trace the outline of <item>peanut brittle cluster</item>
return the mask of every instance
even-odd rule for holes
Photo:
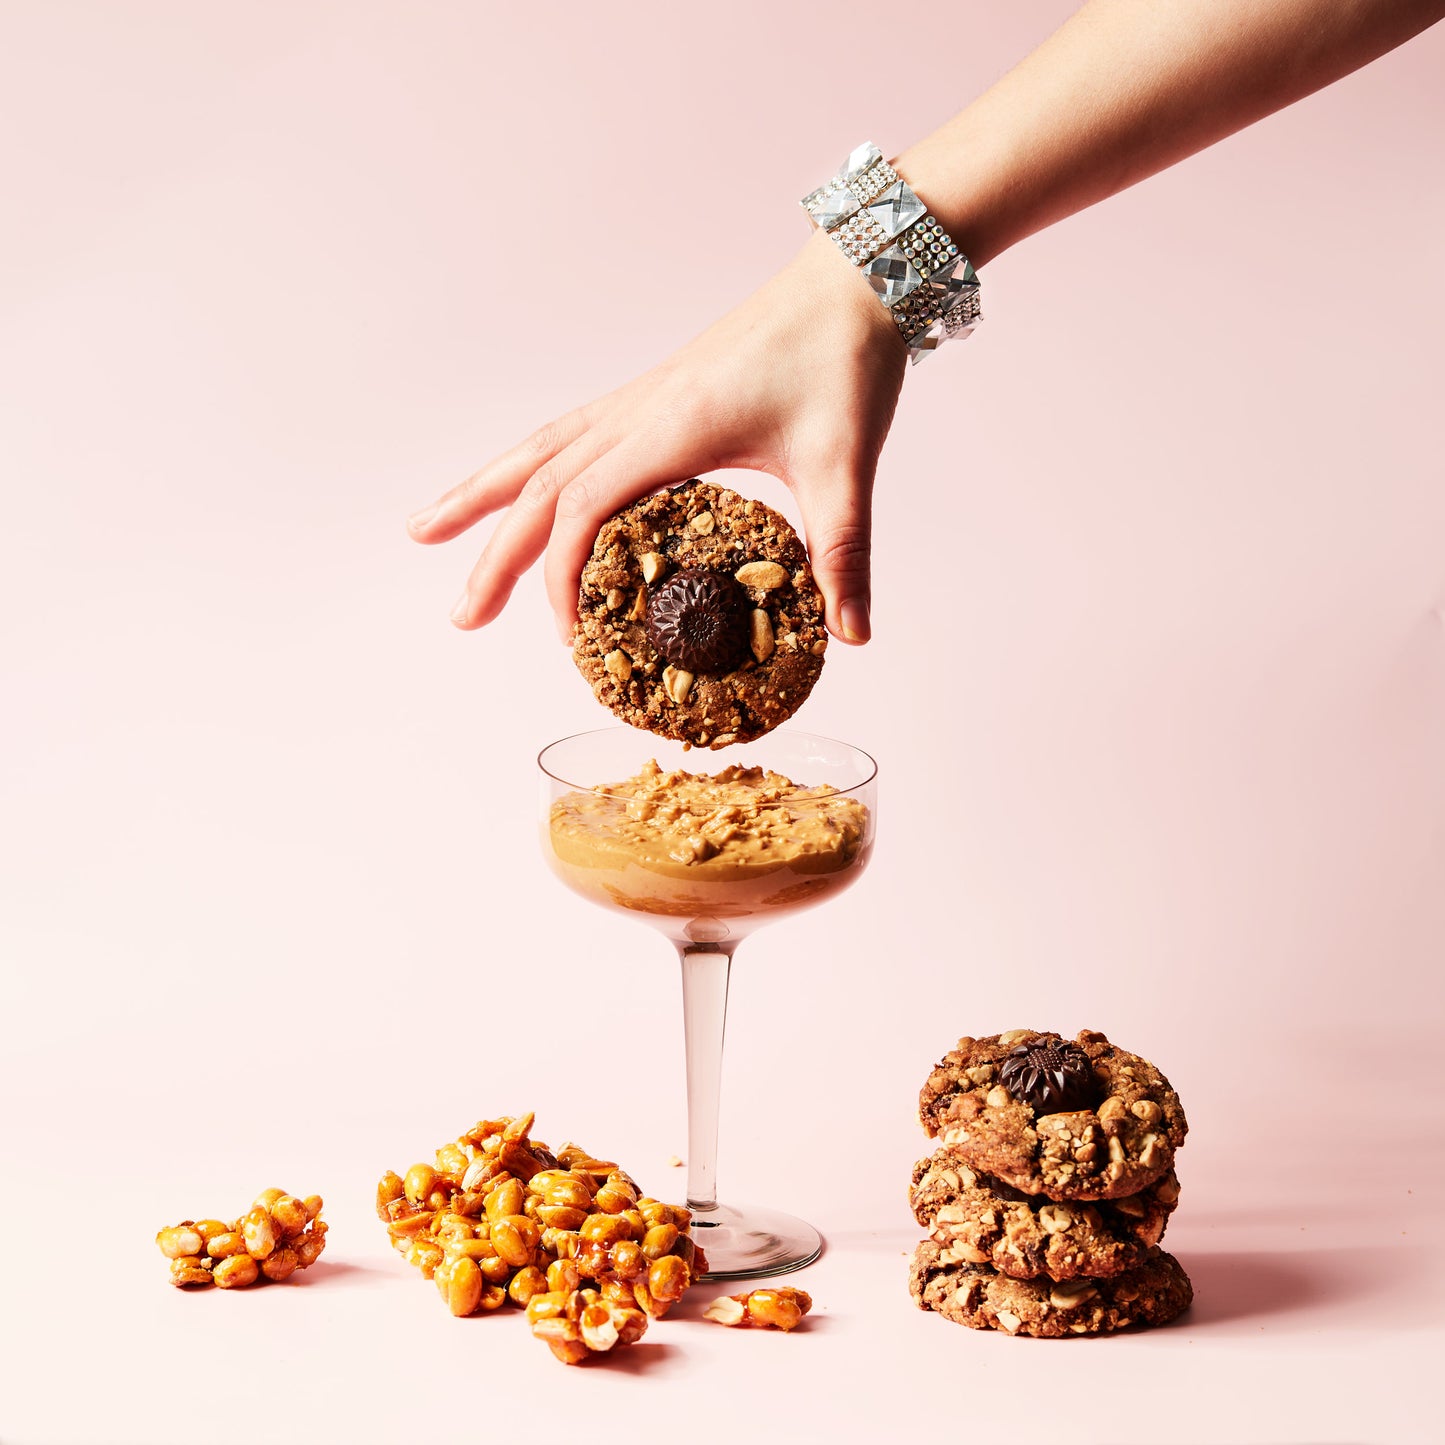
[[[636,1183],[616,1165],[569,1143],[556,1152],[530,1137],[534,1114],[519,1117],[487,1119],[436,1151],[434,1164],[415,1163],[404,1176],[388,1171],[378,1183],[376,1207],[396,1249],[436,1285],[449,1310],[457,1317],[495,1310],[509,1302],[525,1308],[534,1333],[568,1364],[636,1339],[679,1300],[706,1263],[690,1237],[691,1212],[642,1195]]]
[[[245,1216],[228,1222],[217,1219],[186,1220],[158,1231],[155,1243],[170,1261],[171,1283],[179,1287],[216,1285],[222,1289],[247,1287],[260,1281],[280,1282],[313,1264],[324,1250],[328,1225],[319,1217],[323,1202],[319,1194],[298,1198],[277,1187],[260,1193]]]
[[[757,1288],[746,1293],[717,1297],[704,1310],[705,1319],[730,1327],[738,1326],[771,1328],[787,1332],[797,1326],[812,1307],[812,1297],[803,1290],[787,1287]]]

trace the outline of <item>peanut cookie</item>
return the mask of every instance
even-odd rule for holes
[[[1172,1171],[1138,1194],[1100,1203],[1055,1202],[1038,1195],[1027,1195],[970,1169],[954,1150],[946,1147],[915,1165],[910,1201],[918,1221],[944,1249],[943,1262],[990,1264],[1001,1273],[1020,1280],[1044,1276],[1054,1280],[1109,1277],[1138,1266],[1161,1238],[1180,1193]]]
[[[1165,1324],[1188,1308],[1194,1294],[1187,1276],[1175,1258],[1155,1246],[1140,1266],[1107,1279],[1062,1281],[1014,1279],[978,1264],[945,1261],[943,1246],[926,1240],[916,1247],[910,1269],[910,1291],[917,1306],[974,1329],[999,1329],[1011,1334],[1051,1337],[1108,1332],[1134,1325],[1149,1326]]]
[[[931,1073],[920,1094],[920,1119],[929,1136],[937,1136],[973,1169],[1029,1194],[1043,1194],[1054,1200],[1114,1199],[1139,1193],[1170,1170],[1175,1152],[1183,1143],[1188,1124],[1177,1095],[1164,1076],[1150,1063],[1111,1044],[1101,1032],[1083,1030],[1072,1044],[1054,1032],[1015,1030],[978,1039],[963,1037]]]
[[[759,737],[787,719],[808,696],[822,668],[827,644],[823,599],[812,576],[804,546],[785,518],[765,505],[711,483],[696,481],[646,497],[605,522],[582,573],[573,659],[596,696],[625,722],[666,737],[714,749]]]

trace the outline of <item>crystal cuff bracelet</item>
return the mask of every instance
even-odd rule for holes
[[[946,340],[968,336],[981,318],[978,277],[970,263],[919,198],[870,141],[854,149],[835,178],[800,201],[815,226],[827,232],[846,258],[860,270],[892,318],[915,363]]]

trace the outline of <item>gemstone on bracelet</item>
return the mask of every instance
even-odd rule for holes
[[[925,215],[926,209],[923,203],[905,182],[899,181],[866,207],[867,211],[879,224],[890,239],[911,228],[919,218]]]
[[[852,178],[848,183],[861,204],[866,205],[882,194],[898,182],[897,173],[888,162],[881,160],[861,174]]]
[[[830,233],[835,242],[853,264],[862,264],[886,245],[888,238],[875,219],[865,211],[861,212]]]
[[[866,171],[883,159],[880,150],[871,142],[864,142],[855,148],[844,163],[839,173],[839,181],[843,183]]]
[[[858,211],[860,204],[857,198],[844,182],[835,179],[804,198],[800,203],[819,227],[825,230],[832,230],[842,220]]]
[[[864,276],[886,306],[892,307],[920,285],[922,278],[918,270],[897,246],[891,246],[865,265],[863,269]]]

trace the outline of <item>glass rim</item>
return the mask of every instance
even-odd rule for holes
[[[854,794],[869,786],[878,776],[878,764],[875,758],[865,750],[844,740],[802,730],[783,727],[771,730],[752,741],[761,743],[770,737],[785,738],[804,738],[846,749],[866,761],[868,775],[858,781],[817,798],[791,799],[761,806],[805,807],[811,805],[821,805],[833,799]],[[590,738],[634,734],[640,736],[659,736],[637,729],[620,725],[579,731],[549,742],[536,755],[536,766],[543,775],[562,786],[600,796],[628,796],[623,794],[611,794],[605,785],[590,784],[563,777],[543,761],[548,753],[567,744]],[[736,744],[729,747],[729,751],[749,744]],[[675,739],[660,738],[662,742],[677,743]],[[801,787],[816,786],[800,782]]]

